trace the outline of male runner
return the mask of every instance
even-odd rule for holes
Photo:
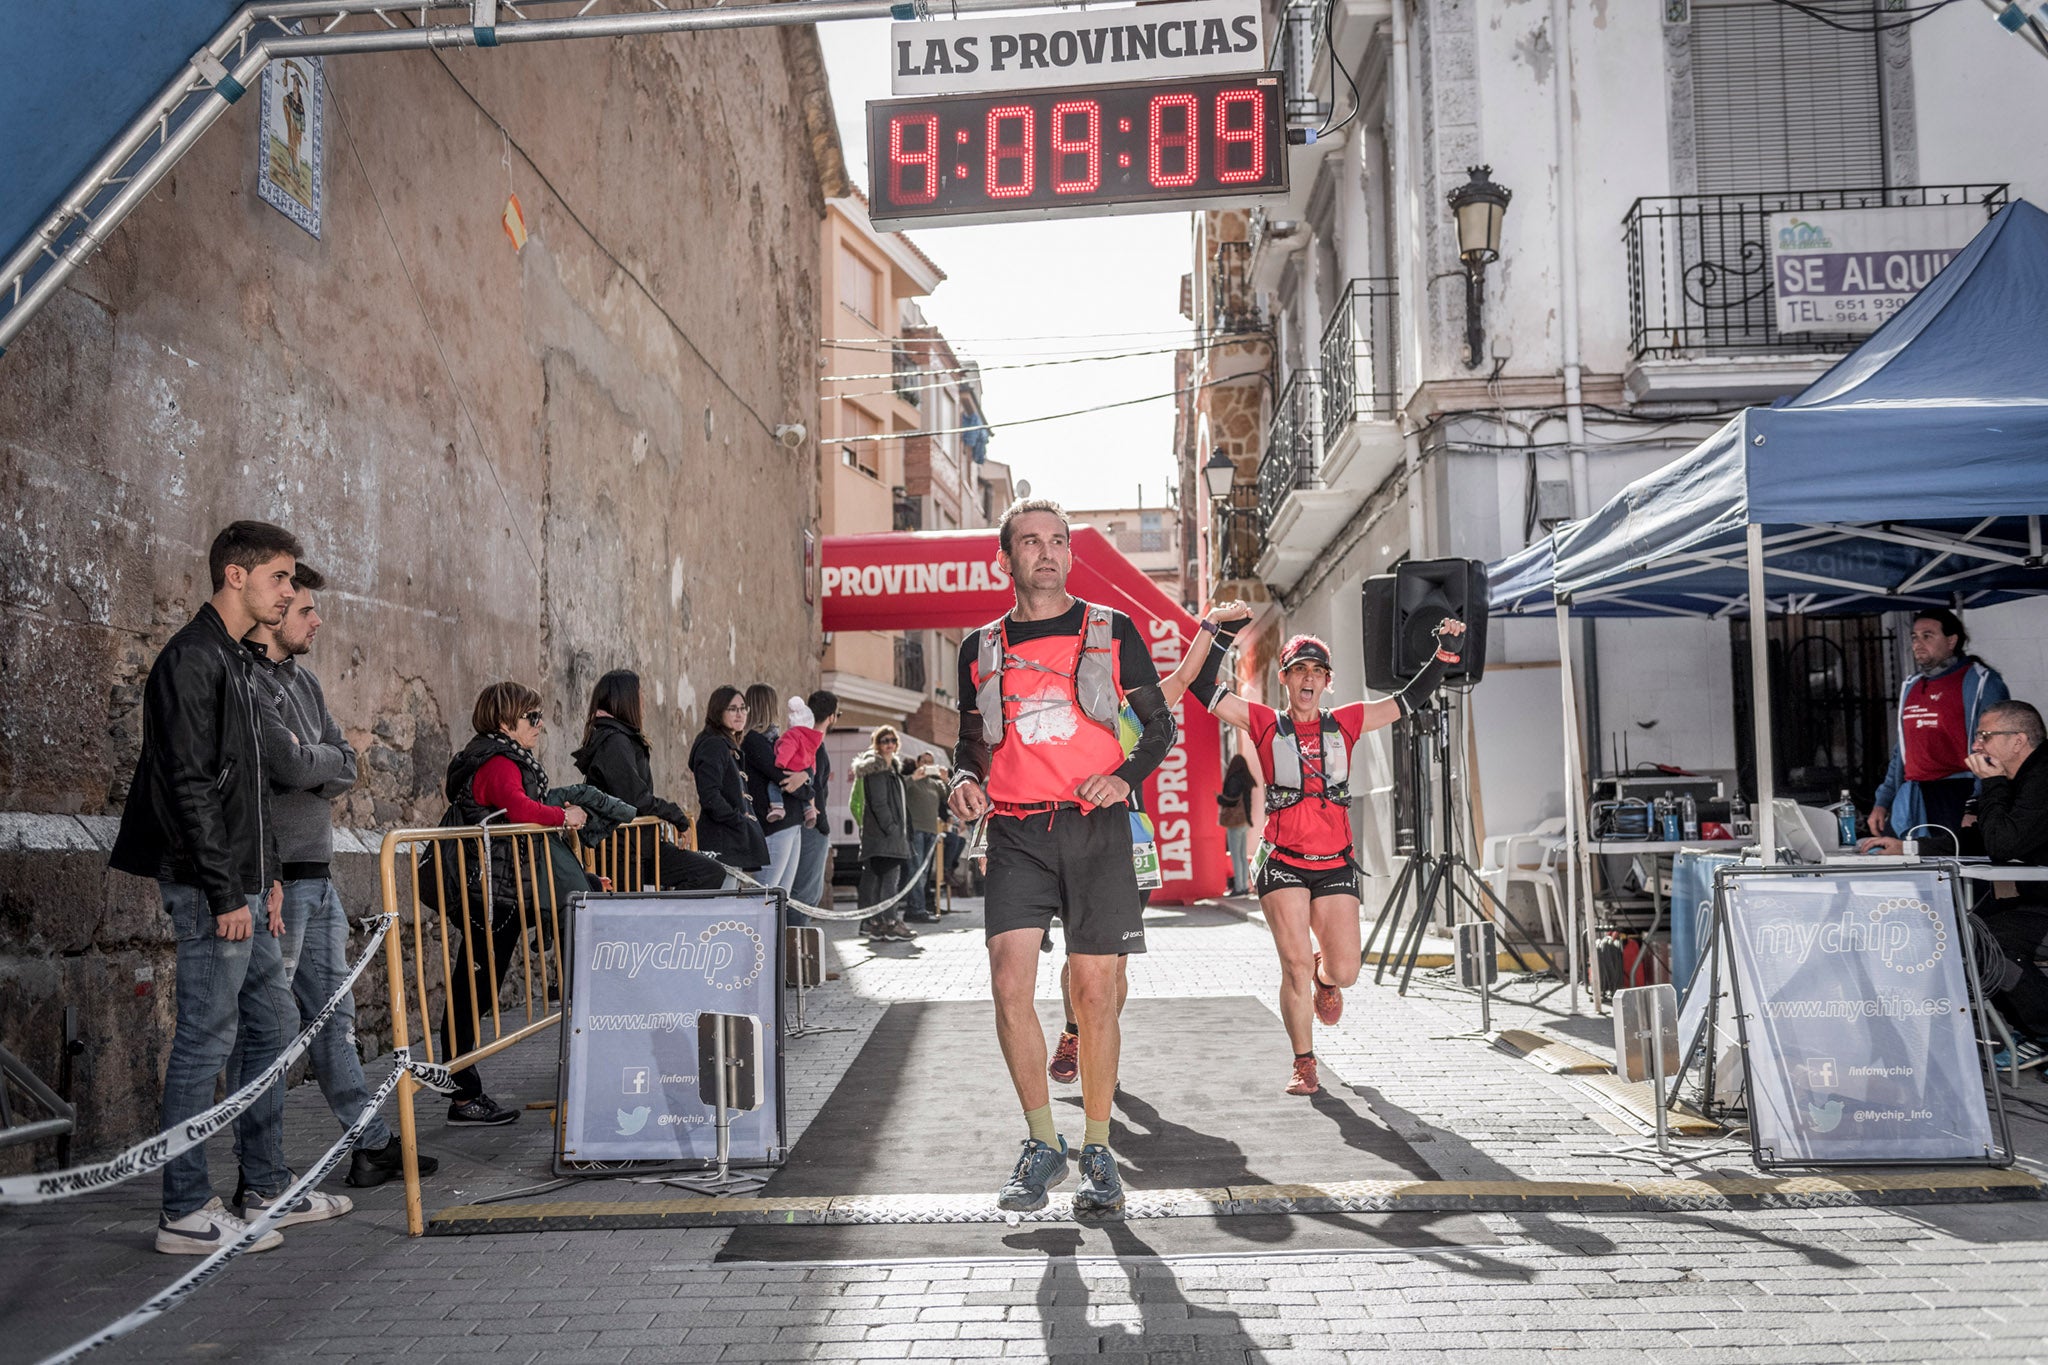
[[[1048,1049],[1034,1002],[1038,952],[1055,914],[1064,922],[1086,1126],[1079,1163],[1084,1181],[1073,1202],[1078,1215],[1121,1209],[1125,1194],[1107,1141],[1121,1044],[1118,1019],[1124,955],[1144,951],[1143,906],[1133,867],[1128,798],[1167,755],[1174,726],[1145,643],[1127,615],[1080,601],[1065,590],[1073,560],[1065,513],[1051,500],[1014,502],[1001,519],[999,562],[1015,583],[1016,606],[1007,616],[963,640],[958,669],[961,719],[950,805],[965,820],[988,818],[985,917],[998,1036],[1027,1124],[1028,1138],[998,1205],[1008,1211],[1036,1211],[1047,1204],[1047,1189],[1068,1175],[1068,1149],[1055,1130],[1046,1075]],[[1119,736],[1118,715],[1127,702],[1142,726],[1142,735],[1127,757]]]
[[[1189,692],[1219,719],[1250,734],[1266,789],[1267,818],[1255,865],[1255,885],[1282,964],[1281,1015],[1295,1055],[1287,1094],[1314,1095],[1320,1090],[1311,1019],[1334,1026],[1342,1014],[1342,988],[1355,983],[1361,963],[1358,880],[1349,819],[1351,754],[1362,736],[1407,715],[1430,700],[1449,665],[1458,662],[1463,623],[1450,617],[1439,623],[1435,656],[1392,698],[1325,709],[1320,700],[1334,682],[1329,646],[1313,635],[1296,635],[1284,644],[1278,661],[1285,697],[1282,711],[1237,697],[1218,683],[1218,672],[1232,639],[1253,609],[1239,601],[1212,606],[1180,666],[1161,688],[1169,706]],[[1199,634],[1212,636],[1205,649]]]

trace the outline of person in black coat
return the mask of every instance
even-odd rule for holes
[[[679,805],[655,794],[651,781],[650,745],[644,736],[640,678],[630,670],[612,670],[599,679],[591,695],[582,744],[572,756],[587,783],[629,804],[639,815],[658,817],[680,834],[690,830],[690,817]],[[722,885],[726,873],[713,858],[673,845],[649,832],[640,836],[643,883],[650,887],[686,890],[712,890]]]
[[[692,746],[690,764],[699,795],[698,839],[700,848],[728,865],[753,873],[768,863],[767,838],[756,816],[739,763],[739,745],[747,726],[747,706],[738,688],[723,684],[712,691],[703,729]]]

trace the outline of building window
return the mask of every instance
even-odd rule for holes
[[[871,478],[879,478],[880,448],[883,443],[875,440],[857,439],[841,444],[843,463]],[[879,419],[852,403],[842,403],[841,437],[871,437],[881,434],[882,427]]]
[[[1885,186],[1882,101],[1878,44],[1870,32],[1872,6],[1822,4],[1864,32],[1843,31],[1791,7],[1746,0],[1692,0],[1690,40],[1697,188],[1701,194],[1794,189],[1874,188]]]
[[[880,316],[880,272],[862,256],[847,245],[841,244],[839,264],[839,302],[870,326],[877,326],[875,319]]]

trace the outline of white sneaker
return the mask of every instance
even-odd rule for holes
[[[247,1230],[248,1223],[227,1210],[217,1195],[201,1208],[176,1220],[161,1217],[154,1248],[162,1254],[209,1255],[236,1240]],[[251,1251],[266,1251],[280,1246],[283,1241],[282,1235],[273,1229],[251,1245]]]
[[[279,1229],[290,1226],[338,1218],[352,1211],[352,1200],[345,1196],[330,1195],[315,1189],[299,1197],[273,1226]],[[245,1191],[239,1204],[245,1217],[251,1221],[267,1211],[276,1201],[275,1196],[262,1196],[253,1191]]]

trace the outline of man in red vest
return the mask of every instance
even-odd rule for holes
[[[1133,863],[1129,798],[1170,749],[1175,729],[1145,642],[1126,614],[1075,599],[1065,588],[1073,563],[1066,515],[1053,501],[1030,498],[1007,508],[999,527],[999,562],[1015,583],[1016,606],[1009,614],[963,640],[957,672],[961,719],[949,805],[966,821],[988,817],[985,926],[999,1039],[1030,1133],[998,1204],[1007,1211],[1036,1211],[1068,1173],[1068,1147],[1055,1131],[1047,1082],[1047,1042],[1034,1004],[1038,956],[1056,914],[1064,924],[1086,1128],[1079,1163],[1084,1181],[1073,1201],[1076,1214],[1107,1213],[1122,1208],[1125,1194],[1107,1141],[1120,1051],[1119,1021],[1125,955],[1144,951],[1143,904]],[[1135,747],[1126,755],[1118,725],[1126,702],[1143,728]]]

